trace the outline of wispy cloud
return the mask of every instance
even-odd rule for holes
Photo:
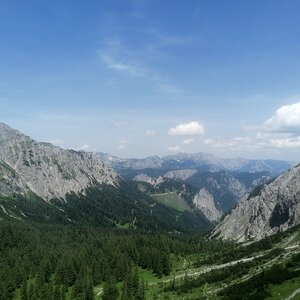
[[[127,62],[125,61],[127,60],[118,59],[112,56],[111,54],[107,53],[99,53],[99,56],[108,69],[110,69],[135,77],[145,77],[147,72],[145,68],[140,66],[134,65],[133,63]]]
[[[177,84],[172,83],[170,74],[166,74],[166,71],[159,68],[157,63],[166,59],[163,49],[168,46],[173,45],[185,44],[188,40],[175,37],[166,36],[152,33],[155,39],[149,42],[148,38],[146,43],[133,46],[127,41],[118,36],[111,38],[105,38],[101,47],[97,50],[97,54],[102,64],[109,70],[117,74],[141,80],[150,85],[160,92],[174,96],[175,95],[183,96],[184,90]]]

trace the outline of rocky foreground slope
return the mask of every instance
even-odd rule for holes
[[[262,238],[273,234],[279,231],[283,231],[299,223],[300,221],[300,164],[299,164],[283,174],[273,181],[259,188],[256,188],[251,194],[244,197],[233,211],[228,215],[224,219],[211,235],[223,239],[229,239],[241,242],[249,240],[258,240]]]
[[[65,150],[48,143],[39,143],[15,130],[3,123],[0,123],[0,187],[1,193],[10,193],[14,192],[23,193],[30,191],[47,201],[54,198],[60,198],[65,199],[66,194],[72,191],[76,193],[82,191],[87,187],[96,183],[112,185],[117,185],[119,180],[116,172],[106,165],[91,153],[72,151],[74,150]]]

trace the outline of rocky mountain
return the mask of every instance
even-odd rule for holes
[[[105,227],[126,227],[150,230],[183,231],[204,230],[212,226],[211,222],[201,213],[192,211],[179,211],[156,201],[130,183],[126,182],[109,166],[102,161],[94,154],[81,151],[68,150],[56,147],[48,143],[40,143],[0,122],[0,222],[3,218],[16,219],[24,222],[30,220],[39,222],[89,225]]]
[[[267,172],[274,176],[283,172],[291,167],[292,163],[286,161],[272,160],[253,160],[240,158],[232,159],[224,159],[212,154],[200,153],[191,154],[185,153],[181,153],[164,157],[160,156],[154,156],[141,159],[123,159],[103,153],[98,153],[98,156],[104,161],[120,172],[122,176],[128,174],[128,170],[159,169],[165,172],[169,171],[189,169],[196,169],[204,171],[214,172],[224,170],[228,171],[245,172],[255,173],[260,172]]]
[[[106,165],[91,153],[69,150],[65,150],[48,143],[41,143],[37,142],[4,124],[0,122],[0,180],[1,184],[6,186],[5,191],[26,192],[30,190],[43,199],[49,201],[50,199],[57,198],[65,199],[66,194],[73,192],[77,193],[96,183],[101,184],[118,185],[120,179],[114,170]]]
[[[221,171],[217,172],[204,172],[206,173],[198,172],[192,176],[185,180],[185,182],[200,189],[205,188],[212,196],[216,204],[216,207],[221,211],[225,212],[234,207],[237,203],[245,194],[250,192],[257,186],[267,182],[272,178],[269,173],[265,172],[251,173],[241,173],[225,171]]]
[[[193,169],[184,169],[180,170],[175,170],[169,171],[162,176],[165,178],[177,180],[186,180],[190,177],[197,173],[197,170]]]
[[[192,200],[195,207],[201,211],[206,217],[208,219],[213,222],[215,222],[219,221],[222,215],[222,211],[218,209],[217,208],[213,196],[204,188],[199,191],[199,193],[194,196]]]
[[[257,188],[251,193],[243,198],[232,212],[226,216],[219,226],[214,230],[212,236],[224,239],[229,239],[241,242],[249,240],[257,240],[273,234],[279,231],[283,231],[299,223],[300,221],[300,165],[297,165],[269,183]]]
[[[252,160],[240,158],[234,159],[224,159],[211,154],[201,153],[192,154],[182,153],[166,156],[154,156],[141,159],[124,159],[103,153],[96,154],[108,164],[112,166],[127,181],[145,182],[157,187],[164,186],[162,183],[166,180],[166,185],[175,187],[178,180],[182,185],[187,184],[196,188],[196,194],[191,195],[187,202],[190,207],[198,209],[202,213],[209,219],[214,221],[218,221],[222,213],[226,212],[236,206],[237,202],[246,194],[250,192],[256,187],[269,181],[274,177],[291,167],[290,163],[285,161],[267,160]],[[176,192],[173,188],[171,193],[176,193],[179,198],[183,188],[179,188]],[[168,204],[172,200],[178,203],[178,197],[170,197]],[[168,194],[168,190],[161,192]]]
[[[142,182],[146,182],[152,185],[156,185],[164,181],[163,177],[159,176],[158,178],[153,178],[144,173],[140,173],[134,177],[133,181]]]
[[[196,192],[196,194],[203,195],[206,200],[210,199],[213,201],[212,211],[217,210],[219,215],[229,210],[235,206],[241,197],[250,192],[256,187],[271,180],[270,174],[266,172],[254,173],[241,173],[225,171],[213,172],[202,172],[194,169],[179,170],[169,171],[163,175],[159,175],[152,169],[140,170],[137,175],[131,180],[138,182],[145,182],[151,184],[159,190],[164,186],[166,187],[166,191],[159,191],[165,193],[168,191],[176,192],[179,196],[183,186],[192,186]],[[201,190],[205,190],[210,196],[206,197],[205,193],[200,193]],[[194,200],[190,198],[189,200],[191,204]],[[208,217],[204,210],[201,211]],[[197,209],[201,210],[200,205]],[[220,217],[216,217],[215,221]],[[199,196],[197,200],[199,202]],[[212,202],[209,201],[210,205]]]

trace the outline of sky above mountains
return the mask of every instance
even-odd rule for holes
[[[140,0],[38,1],[2,0],[0,4],[0,120],[38,140],[51,142],[62,147],[107,152],[123,157],[142,157],[155,154],[163,155],[178,152],[209,152],[225,157],[272,158],[300,161],[300,1],[266,1],[226,1]]]

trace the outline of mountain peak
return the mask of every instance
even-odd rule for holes
[[[21,133],[17,130],[2,122],[0,122],[0,140],[5,140],[18,137],[20,138],[23,137],[30,138]]]

